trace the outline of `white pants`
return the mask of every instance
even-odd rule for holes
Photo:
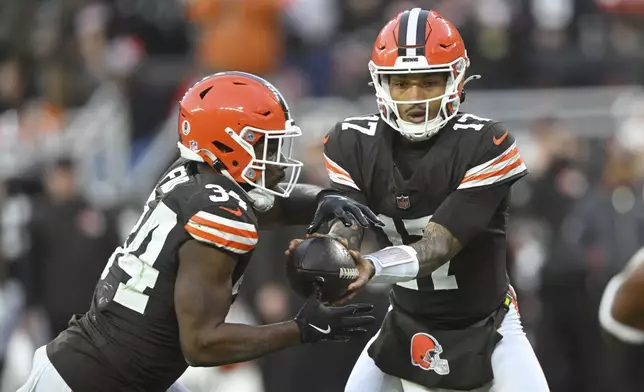
[[[43,346],[35,351],[32,368],[31,372],[27,381],[17,392],[73,392],[69,386],[65,382],[56,370],[50,361],[46,353],[46,346]],[[169,388],[167,392],[189,392],[189,390],[183,387],[178,381]]]
[[[544,374],[531,346],[523,331],[519,315],[512,304],[498,332],[504,336],[495,348],[491,358],[494,378],[491,383],[473,391],[480,392],[545,392],[549,390]],[[384,373],[376,366],[373,360],[367,353],[368,348],[378,335],[376,334],[367,345],[361,354],[354,367],[345,388],[345,392],[357,392],[361,391],[378,392],[449,392],[444,389],[428,389],[416,384],[392,376]]]

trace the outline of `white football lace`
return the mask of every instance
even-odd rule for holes
[[[339,275],[340,279],[356,279],[359,275],[357,268],[340,268],[340,270]]]

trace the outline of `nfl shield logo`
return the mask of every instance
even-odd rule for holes
[[[397,207],[402,210],[406,210],[410,208],[411,204],[410,203],[409,197],[405,195],[400,195],[396,197],[396,199]]]

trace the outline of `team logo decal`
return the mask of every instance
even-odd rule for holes
[[[447,360],[439,357],[443,352],[442,346],[438,342],[433,336],[425,333],[416,333],[411,340],[411,361],[413,366],[417,366],[426,371],[432,370],[440,375],[446,375],[450,373],[449,364]]]
[[[183,135],[187,135],[186,136],[190,133],[191,128],[190,124],[188,120],[184,120],[182,123],[181,127]]]
[[[411,205],[409,197],[406,195],[404,195],[400,194],[402,195],[396,196],[396,203],[398,208],[402,210],[406,210],[409,209]]]

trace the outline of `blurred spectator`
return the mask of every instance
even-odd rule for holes
[[[48,319],[50,331],[52,337],[67,328],[67,323],[73,314],[86,312],[89,308],[92,292],[108,259],[119,242],[114,225],[106,214],[92,207],[78,193],[73,164],[68,160],[60,160],[45,171],[45,196],[34,201],[31,229],[31,253],[29,259],[29,277],[27,291],[28,304],[31,308],[42,307]]]
[[[248,72],[259,75],[266,75],[275,71],[283,53],[282,31],[280,25],[281,12],[285,6],[286,2],[279,0],[195,0],[187,2],[187,11],[188,17],[195,25],[197,32],[197,63],[201,69],[209,73],[218,71],[231,70],[236,70]]]

